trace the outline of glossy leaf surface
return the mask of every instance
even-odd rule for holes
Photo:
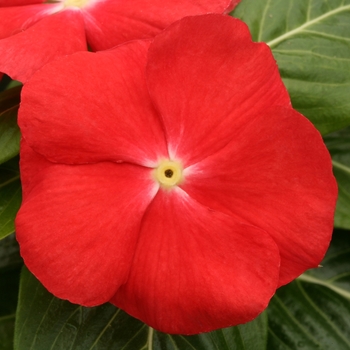
[[[205,350],[214,349],[227,350],[231,349],[260,350],[266,350],[267,332],[267,321],[266,314],[259,316],[256,320],[245,325],[220,330],[195,336],[173,336],[155,331],[139,321],[131,317],[121,310],[110,304],[92,308],[85,308],[56,298],[48,292],[25,267],[22,272],[18,311],[16,324],[15,345],[15,350],[38,349],[98,349],[102,350],[115,349],[136,350],[186,350],[201,349]]]
[[[20,133],[19,129],[17,125],[17,114],[20,98],[20,93],[22,87],[19,86],[6,90],[0,93],[0,160],[0,164],[5,162],[19,153],[19,147]]]
[[[290,284],[281,288],[273,299],[268,309],[269,323],[269,334],[268,349],[279,350],[295,349],[342,350],[350,349],[350,234],[347,230],[334,233],[332,244],[320,268],[309,271]]]
[[[0,165],[0,239],[14,232],[14,219],[16,215],[20,205],[21,201],[21,187],[19,177],[18,162],[18,158],[16,157],[9,161]]]
[[[22,262],[19,253],[18,245],[13,234],[0,241],[0,350],[13,350],[13,342],[15,319],[19,281],[19,273]]]
[[[337,179],[338,187],[338,199],[335,217],[335,227],[341,228],[350,229],[350,128],[349,128],[336,132],[330,134],[325,137],[325,141],[328,148],[331,153],[333,161],[333,170]]]
[[[265,1],[243,0],[232,15],[245,21],[251,30],[254,41],[264,41],[270,46],[276,59],[283,79],[291,96],[293,107],[310,119],[320,131],[324,134],[340,129],[350,124],[350,101],[349,97],[350,83],[350,0],[275,0]]]

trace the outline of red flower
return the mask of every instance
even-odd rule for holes
[[[130,40],[149,38],[154,36],[171,23],[187,15],[203,14],[208,12],[219,13],[230,12],[241,0],[122,0],[58,0],[54,1],[34,0],[0,0],[0,70],[15,79],[24,82],[38,69],[54,58],[80,51],[85,51],[88,43],[93,50],[104,50]]]
[[[307,269],[317,267],[325,253],[331,237],[334,209],[337,192],[329,155],[318,132],[309,121],[293,109],[270,50],[264,43],[252,43],[246,24],[228,16],[207,15],[186,18],[174,24],[150,41],[134,41],[105,52],[75,54],[46,65],[24,86],[19,121],[23,136],[21,165],[24,199],[16,221],[22,255],[28,267],[51,292],[61,298],[87,306],[97,305],[109,301],[155,328],[168,333],[193,334],[250,321],[265,309],[276,288],[291,281]]]

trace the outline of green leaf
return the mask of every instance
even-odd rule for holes
[[[13,348],[14,325],[15,321],[15,315],[14,313],[9,315],[4,316],[0,316],[0,350],[12,350]]]
[[[268,307],[269,329],[268,349],[279,350],[309,349],[328,350],[350,350],[350,231],[340,232],[335,232],[331,246],[320,268],[311,270],[301,276],[295,281],[286,286],[280,288]]]
[[[110,304],[106,304],[98,307],[88,308],[72,304],[67,301],[56,298],[48,292],[25,267],[22,272],[15,335],[15,350],[40,349],[46,350],[63,349],[86,350],[90,349],[99,350],[119,349],[130,350],[187,350],[209,350],[213,349],[228,350],[266,350],[267,334],[267,319],[264,313],[254,321],[242,326],[228,328],[217,331],[196,336],[174,336],[158,332],[135,319]]]
[[[15,315],[17,303],[17,299],[19,284],[19,274],[22,263],[19,253],[18,245],[13,234],[0,241],[0,318],[0,350],[13,350],[13,343],[15,320]]]
[[[11,89],[13,87],[18,86],[22,86],[22,83],[18,81],[14,80],[13,80],[8,76],[4,74],[0,80],[0,92]]]
[[[8,236],[2,240],[0,240],[0,274],[9,270],[17,269],[22,266],[23,262],[19,252],[19,247],[14,234]]]
[[[333,162],[333,170],[337,180],[338,186],[338,198],[335,217],[335,226],[339,228],[350,229],[350,127],[345,129],[328,135],[325,138],[326,144],[332,156]]]
[[[17,114],[20,100],[20,96],[21,86],[15,87],[0,93],[0,160],[0,164],[3,163],[17,155],[19,153],[19,149],[20,133],[17,123]]]
[[[174,336],[158,332],[154,332],[152,349],[163,350],[163,349],[176,350],[189,349],[187,350],[213,349],[228,350],[232,349],[257,350],[262,350],[266,349],[267,335],[267,319],[266,314],[263,314],[252,322],[235,327],[227,328],[212,332],[193,336]]]
[[[350,81],[350,0],[269,0],[265,1],[243,0],[232,14],[246,22],[251,30],[254,41],[264,41],[270,46],[276,59],[284,82],[291,96],[293,106],[312,121],[322,134],[326,134],[350,125],[350,101],[349,97]]]
[[[21,203],[21,186],[19,178],[18,158],[14,158],[9,161],[0,165],[0,239],[1,239],[14,232],[14,220]]]

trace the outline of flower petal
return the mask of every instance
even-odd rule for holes
[[[24,203],[32,189],[35,188],[36,184],[42,182],[45,175],[46,169],[52,166],[52,163],[46,160],[46,159],[35,152],[29,147],[26,141],[22,138],[20,142],[20,151],[21,155],[20,164],[21,179],[22,193],[22,202]],[[35,166],[32,165],[35,164]]]
[[[307,269],[317,267],[324,255],[331,239],[334,210],[337,194],[336,182],[333,176],[330,157],[319,133],[307,119],[292,109],[275,108],[258,116],[253,120],[240,121],[241,125],[233,124],[232,129],[236,130],[231,142],[223,150],[184,170],[185,181],[181,187],[192,197],[208,207],[233,215],[243,221],[261,228],[270,234],[277,244],[281,253],[281,266],[280,285],[288,283]]]
[[[80,12],[76,11],[64,11],[59,13],[46,17],[28,29],[16,35],[0,40],[0,71],[4,72],[13,79],[18,80],[24,83],[31,77],[34,72],[50,61],[56,58],[79,51],[83,51],[87,50],[84,25],[83,19]],[[51,40],[54,36],[55,40]]]
[[[37,4],[45,2],[47,0],[0,0],[0,7],[8,7],[26,5]]]
[[[263,230],[247,225],[243,225],[232,217],[209,209],[196,202],[180,189],[169,191],[160,190],[145,215],[133,263],[127,283],[121,287],[111,302],[158,330],[168,333],[195,334],[250,321],[265,309],[275,290],[278,279],[279,265],[279,253],[276,244]]]
[[[94,50],[102,50],[107,49],[127,41],[138,39],[144,39],[153,37],[170,24],[186,16],[204,14],[209,12],[214,13],[222,13],[233,9],[240,2],[237,0],[218,0],[214,1],[210,0],[144,0],[122,1],[107,0],[100,3],[92,4],[83,9],[86,13],[86,22],[88,42]]]
[[[21,253],[26,265],[51,293],[60,298],[87,306],[97,305],[108,301],[120,285],[126,282],[137,241],[142,218],[147,207],[159,188],[152,179],[148,168],[125,164],[101,163],[92,165],[70,166],[50,163],[23,143],[21,153],[21,174],[26,195],[16,219],[16,236],[20,244]],[[33,168],[37,169],[37,176],[28,182],[28,177],[33,175]],[[26,187],[29,183],[30,192]]]
[[[34,4],[26,6],[1,7],[0,10],[0,39],[2,39],[16,34],[21,32],[25,30],[40,20],[53,13],[57,11],[61,6],[57,4]]]
[[[149,97],[144,77],[144,70],[149,41],[134,41],[109,51],[97,53],[78,53],[46,65],[25,85],[22,91],[22,101],[19,113],[19,123],[23,136],[34,150],[55,162],[61,162],[73,164],[110,160],[115,161],[129,161],[148,166],[155,166],[159,157],[168,156],[162,126]]]
[[[146,75],[151,97],[164,119],[170,155],[172,159],[181,159],[187,166],[202,159],[225,146],[236,132],[232,125],[239,119],[247,120],[250,116],[261,112],[273,105],[290,105],[289,96],[280,78],[277,66],[269,48],[263,43],[253,43],[246,25],[237,19],[227,16],[211,14],[202,16],[185,18],[169,27],[156,38],[150,47]]]

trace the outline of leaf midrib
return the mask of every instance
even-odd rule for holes
[[[10,179],[0,184],[0,189],[14,182],[20,178],[20,175],[16,175],[14,176]]]
[[[330,289],[340,295],[350,300],[350,291],[348,291],[332,284],[326,280],[322,280],[318,278],[306,274],[302,274],[302,275],[298,277],[298,280],[305,282],[316,284],[326,287]]]
[[[332,160],[332,163],[333,167],[340,169],[349,174],[350,174],[350,167],[347,166],[334,160]]]
[[[331,16],[339,13],[345,11],[350,10],[350,5],[345,5],[347,6],[341,6],[338,8],[328,12],[321,16],[317,17],[310,21],[305,22],[304,24],[272,40],[268,42],[267,41],[267,45],[271,47],[275,45],[292,36],[301,32],[306,28]]]

